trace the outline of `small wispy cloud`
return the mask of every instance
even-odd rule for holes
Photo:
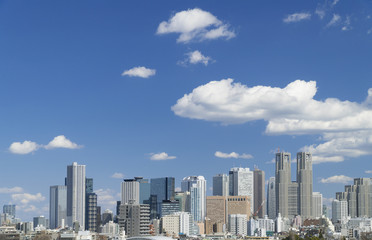
[[[346,184],[354,180],[353,179],[353,178],[343,175],[337,175],[327,178],[323,178],[319,181],[322,183],[341,183]]]
[[[3,187],[5,188],[0,188],[0,194],[6,194],[15,193],[19,193],[23,192],[23,188],[19,187],[15,187],[11,188]]]
[[[125,70],[122,74],[122,76],[136,77],[147,78],[156,74],[156,71],[157,70],[148,68],[141,66],[137,67],[135,67],[128,70]]]
[[[327,28],[330,27],[337,25],[341,22],[341,16],[337,14],[333,14],[333,16],[331,20],[330,21],[326,26]]]
[[[30,202],[40,202],[45,200],[46,198],[40,193],[35,194],[25,193],[15,193],[17,194],[12,194],[11,196],[13,200],[19,202],[23,204],[28,204]]]
[[[223,158],[227,158],[244,159],[250,159],[254,157],[250,154],[242,153],[244,154],[239,154],[235,152],[228,153],[224,153],[219,151],[216,151],[214,155],[216,156],[214,157]]]
[[[372,174],[372,170],[366,170],[365,173],[368,174]]]
[[[309,20],[311,18],[311,14],[306,12],[301,12],[303,13],[296,13],[288,15],[283,19],[283,22],[287,23],[291,23],[298,22],[305,20]]]
[[[345,22],[344,21],[344,26],[342,27],[342,31],[348,31],[352,29],[351,25],[351,21],[350,16],[347,16]]]
[[[122,173],[115,172],[111,177],[111,178],[120,179],[124,178],[124,174]]]
[[[206,56],[203,55],[200,51],[196,50],[191,52],[186,53],[187,57],[187,58],[182,61],[179,61],[178,64],[181,65],[196,64],[201,63],[207,66],[212,60],[210,57]]]
[[[149,155],[151,155],[150,160],[158,161],[159,160],[167,160],[176,159],[176,156],[169,156],[168,153],[164,152],[160,152],[162,153],[153,153]]]

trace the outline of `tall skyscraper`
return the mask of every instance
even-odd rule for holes
[[[312,198],[313,196],[312,207],[312,214],[313,218],[321,218],[323,213],[322,214],[323,206],[322,194],[318,192],[313,192]]]
[[[51,186],[50,189],[50,196],[49,215],[50,227],[51,229],[55,229],[61,227],[66,223],[67,219],[67,186]]]
[[[86,178],[86,202],[85,209],[86,207],[85,216],[85,230],[87,230],[95,232],[97,231],[97,194],[93,192],[93,178]]]
[[[151,193],[149,204],[150,202],[151,214],[151,218],[155,217],[160,218],[161,210],[161,204],[163,200],[174,200],[175,192],[175,178],[173,177],[165,177],[163,178],[155,178],[151,179],[151,184],[150,195]]]
[[[261,170],[257,169],[255,169],[253,173],[254,177],[254,203],[254,212],[259,218],[263,218],[266,214],[265,195],[265,172]]]
[[[134,201],[134,204],[139,204],[140,196],[140,188],[139,190],[140,183],[138,182],[134,179],[124,179],[124,180],[121,184],[121,204],[129,203],[130,201]]]
[[[183,178],[183,179],[181,183],[181,190],[184,192],[188,191],[189,193],[190,191],[190,198],[191,214],[193,217],[194,221],[201,222],[203,222],[205,218],[206,214],[206,181],[204,177],[202,176],[190,176]]]
[[[85,171],[86,165],[79,165],[75,162],[71,165],[67,166],[67,176],[66,180],[67,190],[67,222],[68,226],[73,226],[73,223],[77,221],[84,230],[85,228],[85,198],[86,194],[85,193],[86,188],[85,183],[86,178],[85,177]]]
[[[144,179],[143,177],[136,177],[134,178],[138,183],[139,181],[139,191],[140,191],[139,195],[140,195],[139,199],[139,203],[142,204],[143,204],[150,199],[150,197],[151,185],[148,179]]]
[[[277,217],[276,208],[276,201],[275,182],[275,177],[270,177],[268,184],[267,191],[267,214],[270,219],[274,219]]]
[[[298,152],[297,155],[297,172],[298,194],[298,213],[304,218],[312,218],[312,202],[313,184],[312,161],[312,157],[311,153],[307,152]]]
[[[5,213],[14,218],[15,218],[16,210],[16,205],[12,204],[7,204],[3,205],[3,211],[4,215]]]
[[[217,174],[217,175],[213,177],[213,196],[228,196],[229,194],[229,177],[225,174]]]
[[[229,192],[231,196],[249,196],[252,202],[251,205],[251,212],[253,212],[254,206],[253,202],[254,198],[254,184],[253,179],[254,181],[253,172],[248,168],[232,168],[229,172]]]
[[[288,217],[288,194],[289,186],[291,183],[291,154],[282,152],[280,153],[276,153],[276,159],[275,157],[276,165],[275,179],[276,199],[276,214],[280,213],[282,217]]]

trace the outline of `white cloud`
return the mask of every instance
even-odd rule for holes
[[[368,89],[368,96],[364,102],[360,103],[330,98],[320,101],[314,99],[317,89],[315,81],[309,81],[297,80],[282,88],[263,86],[248,87],[240,83],[234,83],[232,79],[225,79],[218,81],[213,81],[195,88],[191,93],[183,95],[171,109],[176,115],[187,118],[218,122],[226,125],[231,124],[239,124],[257,120],[267,121],[266,134],[285,134],[290,135],[319,134],[321,143],[302,147],[304,150],[312,152],[314,163],[325,162],[341,162],[347,157],[351,158],[366,155],[372,155],[372,101],[372,89]]]
[[[219,151],[216,151],[215,154],[216,157],[221,158],[231,158],[240,159],[238,158],[245,159],[250,159],[254,157],[250,154],[242,153],[244,154],[239,154],[235,152],[228,153],[224,153]]]
[[[14,142],[10,145],[9,150],[11,153],[18,154],[28,154],[34,152],[39,149],[42,148],[49,150],[50,149],[59,148],[78,149],[84,147],[82,146],[72,142],[63,135],[59,135],[61,136],[57,136],[51,141],[46,145],[38,144],[36,142],[28,141],[24,141],[23,143],[19,142]]]
[[[73,149],[77,149],[82,148],[82,146],[72,142],[63,135],[58,135],[60,136],[57,136],[45,146],[44,147],[45,149],[62,148]]]
[[[371,27],[368,31],[367,29],[367,34],[371,34],[372,33],[372,29]]]
[[[170,156],[166,153],[164,152],[160,152],[162,153],[158,153],[156,154],[152,153],[150,159],[153,160],[157,161],[158,160],[167,160],[174,159],[177,157],[175,156]]]
[[[12,194],[11,196],[13,200],[19,202],[23,204],[28,204],[30,202],[40,202],[45,200],[46,198],[40,193],[35,194],[23,193],[18,193],[16,194]]]
[[[368,174],[372,174],[372,170],[366,170],[365,173]]]
[[[114,209],[117,203],[117,201],[114,196],[116,195],[116,192],[114,190],[110,189],[99,189],[94,192],[97,194],[97,198],[98,204],[99,205],[103,208],[101,209]]]
[[[122,173],[116,173],[118,172],[114,173],[111,177],[111,178],[120,179],[124,178],[124,174]]]
[[[341,183],[346,184],[353,181],[353,178],[343,175],[337,175],[327,178],[323,178],[319,181],[322,183]]]
[[[187,58],[182,61],[179,62],[180,65],[195,64],[201,63],[207,66],[212,60],[210,57],[206,56],[203,55],[200,51],[196,50],[191,52],[186,53],[187,57]]]
[[[304,20],[309,20],[311,18],[311,14],[309,13],[301,12],[303,13],[296,13],[288,15],[287,16],[287,17],[283,19],[283,22],[288,23],[298,22]]]
[[[315,10],[315,14],[318,15],[319,18],[322,19],[325,17],[326,13],[325,9],[323,8],[319,8],[319,7]]]
[[[23,192],[23,188],[19,187],[8,188],[4,187],[6,188],[0,188],[0,194],[4,194],[17,193]]]
[[[9,150],[11,153],[18,154],[27,154],[31,153],[35,151],[40,147],[37,143],[30,141],[24,141],[23,143],[19,142],[14,142],[10,145]]]
[[[144,78],[148,78],[156,74],[156,70],[154,69],[147,68],[142,66],[138,66],[140,67],[135,67],[131,69],[127,70],[125,70],[122,74],[122,76],[139,77]]]
[[[352,29],[351,25],[351,21],[350,16],[347,16],[345,22],[344,21],[344,26],[342,27],[342,31],[348,31]]]
[[[325,26],[328,27],[329,27],[337,25],[341,22],[341,16],[337,14],[333,14],[333,16],[329,23]]]
[[[337,4],[339,1],[340,0],[334,0],[332,3],[333,6]]]
[[[179,33],[180,35],[176,41],[179,42],[187,43],[193,40],[201,41],[211,39],[224,38],[229,39],[235,37],[235,33],[231,30],[230,30],[228,25],[219,20],[217,17],[210,13],[202,10],[198,8],[194,8],[178,12],[174,15],[167,21],[164,21],[160,23],[157,30],[157,34]]]

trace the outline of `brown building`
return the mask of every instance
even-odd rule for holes
[[[206,227],[206,234],[219,233],[223,233],[224,224],[226,228],[228,224],[228,215],[233,214],[243,214],[247,215],[247,219],[249,219],[251,215],[250,207],[251,205],[251,198],[248,196],[207,196],[207,212],[206,216],[207,218]]]

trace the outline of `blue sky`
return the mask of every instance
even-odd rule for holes
[[[274,166],[271,162],[277,149],[291,152],[294,159],[299,150],[308,150],[314,153],[314,191],[320,191],[325,198],[330,198],[354,177],[371,177],[372,133],[372,89],[368,96],[368,89],[372,87],[372,3],[367,1],[161,1],[0,1],[0,104],[1,114],[0,157],[1,163],[0,204],[13,203],[18,205],[17,215],[26,221],[41,214],[48,216],[49,185],[63,185],[67,166],[74,161],[87,165],[87,177],[94,177],[94,187],[99,195],[99,203],[105,208],[114,209],[113,202],[119,199],[121,177],[143,176],[147,178],[174,176],[178,187],[183,176],[204,175],[209,189],[212,185],[212,176],[218,173],[227,173],[232,166],[258,167],[266,172],[266,177],[274,176]]]

